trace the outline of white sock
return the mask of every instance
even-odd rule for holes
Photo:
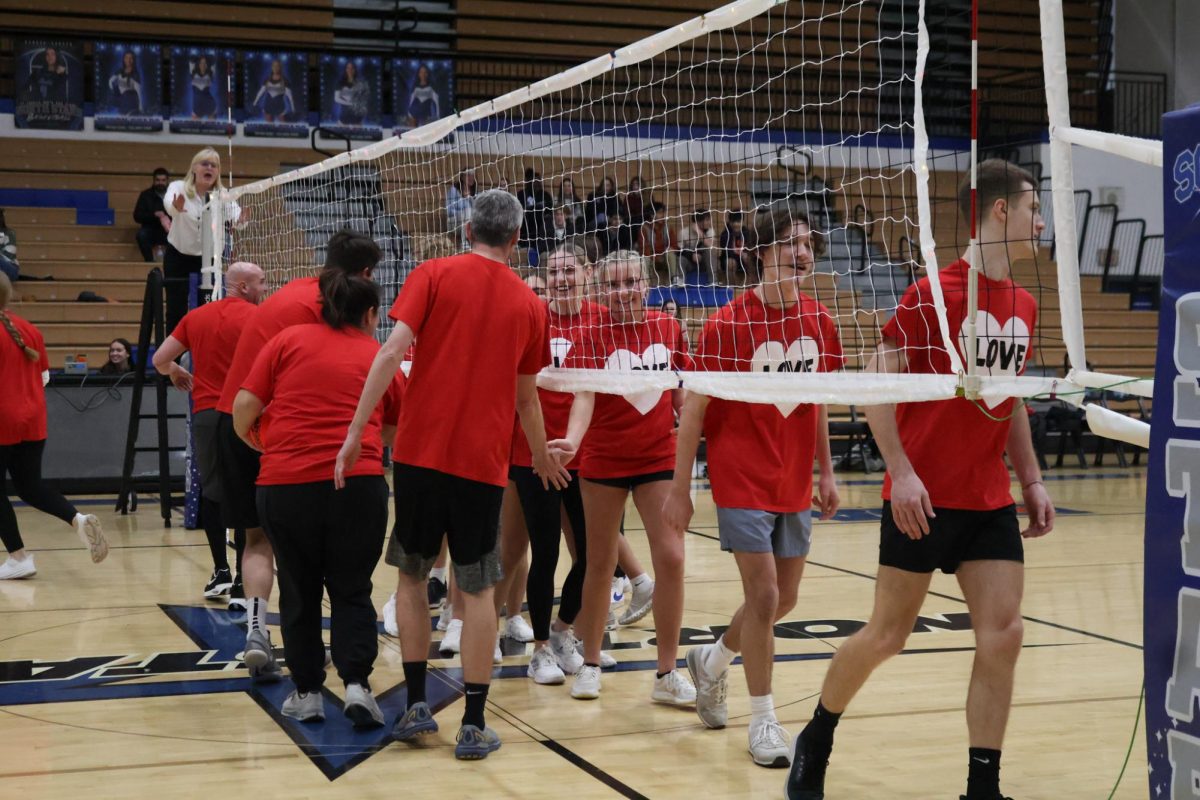
[[[771,722],[777,722],[776,718],[772,694],[760,696],[750,696],[751,720],[748,728],[753,731],[762,725]]]
[[[430,571],[430,578],[436,578],[442,582],[446,582],[448,571],[448,567],[433,567]]]
[[[704,649],[704,669],[711,675],[718,675],[726,671],[738,653],[727,647],[723,636],[713,645]]]
[[[642,573],[641,575],[630,579],[632,586],[639,587],[651,582],[650,576],[646,573]]]
[[[267,633],[267,611],[268,601],[264,598],[252,597],[247,599],[248,608],[247,623],[247,632],[255,630],[260,630]]]
[[[85,515],[77,512],[72,521],[72,524],[76,526],[80,526],[84,524],[85,520]]]

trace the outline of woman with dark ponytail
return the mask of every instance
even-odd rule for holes
[[[283,704],[282,714],[308,723],[324,720],[324,704],[320,690],[325,678],[325,654],[322,636],[322,595],[327,589],[332,609],[331,642],[333,663],[346,686],[344,712],[357,728],[378,727],[385,721],[367,683],[377,654],[376,612],[371,599],[371,575],[382,553],[388,515],[388,491],[382,463],[383,442],[394,434],[403,388],[402,376],[394,381],[370,420],[362,457],[340,487],[333,482],[334,464],[379,345],[374,338],[380,300],[378,286],[363,275],[327,269],[319,277],[322,323],[296,325],[282,330],[261,349],[233,404],[233,423],[236,433],[250,446],[262,452],[257,492],[258,516],[275,553],[280,591],[281,626],[285,656],[296,688]]]
[[[41,464],[47,433],[47,419],[44,388],[49,376],[49,364],[42,335],[31,323],[6,310],[13,288],[7,276],[0,274],[0,381],[0,478],[0,538],[9,555],[7,561],[0,565],[0,580],[26,578],[37,574],[33,556],[25,551],[13,507],[8,498],[7,476],[11,476],[16,494],[29,505],[73,525],[80,538],[90,551],[92,560],[97,563],[107,556],[108,546],[97,517],[90,515],[83,515],[58,492],[47,487],[41,477]]]

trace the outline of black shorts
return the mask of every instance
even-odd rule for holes
[[[227,528],[261,528],[256,502],[256,483],[259,472],[261,454],[250,447],[238,437],[234,429],[232,415],[221,413],[217,423],[218,459],[222,493],[221,510]]]
[[[623,488],[631,491],[640,485],[660,481],[672,481],[674,476],[673,471],[659,471],[630,476],[624,476],[616,478],[583,478],[593,483],[618,488]]]
[[[447,540],[456,580],[462,590],[473,593],[483,590],[497,582],[501,576],[498,552],[500,513],[504,488],[429,469],[396,462],[393,466],[394,474],[393,486],[395,513],[392,535],[386,551],[386,561],[407,574],[425,578],[439,554],[443,538]]]
[[[937,569],[952,575],[964,561],[1001,560],[1023,563],[1023,544],[1015,505],[987,511],[934,508],[936,517],[929,519],[930,533],[917,540],[911,539],[898,528],[892,515],[891,503],[885,500],[882,513],[879,564],[914,573],[931,573]]]

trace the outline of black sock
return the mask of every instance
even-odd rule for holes
[[[656,672],[656,676],[658,679],[662,679],[662,678],[667,675],[671,673],[668,672]]]
[[[820,745],[831,747],[835,730],[842,714],[841,712],[836,713],[828,711],[819,700],[812,719],[804,729],[803,734],[807,741]]]
[[[473,725],[481,730],[485,727],[484,710],[489,688],[489,684],[466,683],[464,687],[466,700],[466,705],[462,721],[463,725]]]
[[[599,663],[597,663],[585,662],[585,666],[592,667],[599,669],[600,667]]]
[[[416,704],[426,702],[426,679],[427,661],[406,662],[406,661],[402,663],[407,692],[407,707],[410,708]]]
[[[999,784],[999,775],[1001,751],[987,748],[969,748],[969,766],[968,785],[966,797],[970,800],[995,800],[1000,797]]]

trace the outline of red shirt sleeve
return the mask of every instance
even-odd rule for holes
[[[932,304],[924,303],[920,290],[922,284],[928,286],[928,280],[924,279],[912,285],[906,290],[893,316],[883,327],[882,334],[885,338],[893,340],[902,348],[916,347],[921,348],[927,347],[930,340],[930,322],[925,313],[926,308],[933,312]],[[936,327],[936,318],[931,322]]]
[[[425,322],[431,305],[431,297],[433,288],[428,265],[422,265],[413,271],[406,279],[389,313],[389,317],[395,321],[404,323],[418,335]]]
[[[836,324],[833,318],[822,305],[820,318],[821,338],[821,350],[822,356],[819,371],[824,372],[837,372],[843,370],[845,360]]]
[[[284,337],[277,336],[263,348],[257,356],[249,373],[240,388],[250,391],[266,406],[272,399],[278,363],[279,354],[281,350],[281,341]]]
[[[530,336],[518,367],[518,375],[535,375],[544,367],[549,365],[552,361],[549,342],[549,320],[546,306],[538,300],[533,312],[532,336]]]
[[[721,334],[721,323],[715,314],[704,323],[695,360],[700,369],[706,371],[722,371]]]
[[[176,328],[169,334],[182,344],[188,350],[192,350],[192,345],[189,339],[189,324],[190,314],[187,314],[178,322]]]
[[[397,425],[399,418],[406,381],[402,372],[397,372],[382,399],[382,425]]]
[[[676,319],[671,319],[674,343],[672,344],[673,360],[673,369],[687,371],[693,369],[693,360],[689,353],[688,339],[684,336],[682,323]]]

